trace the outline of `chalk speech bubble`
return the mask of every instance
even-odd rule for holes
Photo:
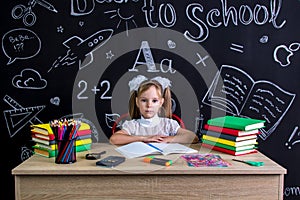
[[[17,59],[27,59],[33,57],[38,54],[41,48],[41,42],[38,36],[32,31],[27,29],[21,28],[17,29],[14,29],[8,32],[3,36],[2,41],[2,48],[5,55],[9,58],[8,65],[12,63]]]

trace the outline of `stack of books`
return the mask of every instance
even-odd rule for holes
[[[36,144],[33,146],[33,150],[35,154],[50,158],[51,157],[55,157],[56,153],[57,147],[55,139],[55,136],[51,127],[50,123],[44,123],[46,124],[41,124],[31,125],[31,135],[32,141]],[[78,131],[77,130],[77,135],[75,145],[76,152],[80,152],[90,150],[91,148],[92,141],[91,136],[91,130],[89,124],[83,123],[82,122]]]
[[[264,127],[265,120],[246,118],[239,117],[233,116],[226,116],[222,117],[219,117],[208,120],[206,124],[205,123],[202,132],[202,146],[211,149],[233,155],[237,156],[257,152],[257,138],[259,133],[260,133],[259,129]]]

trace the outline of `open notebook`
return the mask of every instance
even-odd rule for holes
[[[165,155],[177,153],[177,154],[198,153],[198,151],[196,150],[181,144],[177,143],[151,143],[137,142],[133,142],[116,148],[116,152],[117,151],[123,155],[128,158],[133,158],[140,157],[153,154],[161,154]]]

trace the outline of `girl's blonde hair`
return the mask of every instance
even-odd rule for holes
[[[160,83],[155,80],[149,80],[141,83],[137,91],[132,91],[129,101],[129,114],[132,120],[133,119],[139,119],[141,116],[139,109],[136,104],[136,98],[138,97],[152,86],[154,86],[157,90],[161,98],[164,98],[164,102],[160,110],[159,115],[161,117],[173,118],[172,117],[172,112],[171,108],[172,104],[171,99],[171,92],[169,87],[165,87],[164,91]]]

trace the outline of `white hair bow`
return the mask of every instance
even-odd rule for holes
[[[129,82],[128,84],[130,89],[130,93],[132,91],[137,91],[140,86],[141,83],[147,80],[148,80],[148,78],[142,75],[139,75],[137,76],[130,81]],[[150,80],[152,80],[157,81],[162,87],[164,91],[166,88],[171,86],[171,81],[169,79],[158,76],[159,77],[155,77]]]

